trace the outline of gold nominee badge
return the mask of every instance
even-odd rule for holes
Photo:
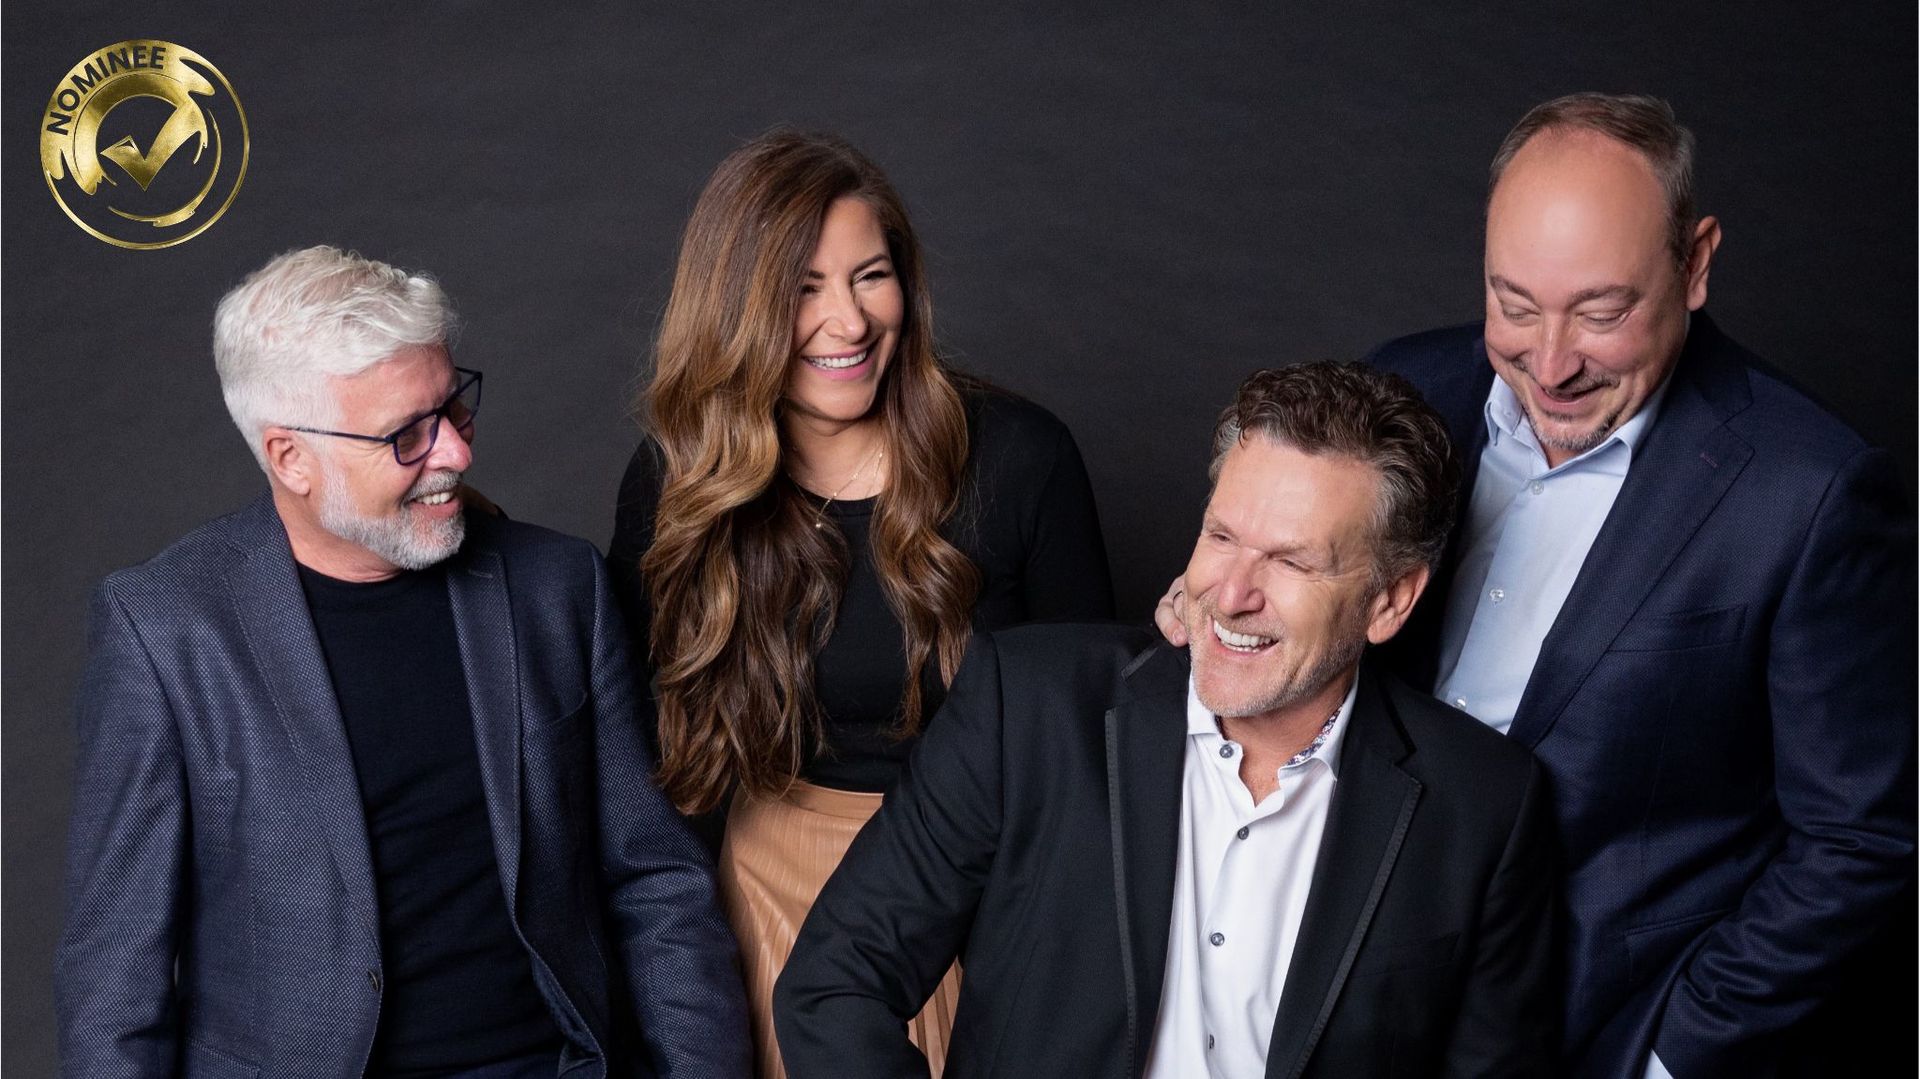
[[[165,248],[195,237],[218,219],[237,195],[249,158],[245,114],[227,79],[205,58],[177,44],[155,40],[128,40],[100,50],[73,67],[56,86],[43,118],[40,145],[43,174],[59,206],[82,229],[105,242],[129,249]]]

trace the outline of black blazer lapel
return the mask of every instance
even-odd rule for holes
[[[1537,746],[1559,718],[1581,683],[1728,490],[1752,455],[1752,448],[1725,427],[1726,419],[1750,402],[1749,392],[1714,325],[1701,314],[1696,317],[1661,411],[1631,464],[1628,476],[1543,644],[1508,734],[1530,747]]]
[[[1341,752],[1337,779],[1310,891],[1272,1032],[1266,1074],[1271,1079],[1300,1076],[1331,1015],[1394,866],[1423,786],[1396,765],[1413,750],[1378,685],[1369,675],[1365,664]]]
[[[518,916],[518,882],[520,867],[522,790],[519,660],[503,561],[496,550],[482,547],[470,536],[467,548],[450,563],[447,574],[450,602],[470,702],[482,780],[497,861],[509,910]]]
[[[364,815],[354,762],[328,669],[318,641],[287,537],[269,496],[262,496],[236,518],[234,541],[237,558],[228,570],[228,589],[254,663],[268,690],[291,754],[306,777],[304,814],[317,821],[339,877],[346,906],[357,916],[377,949],[378,915]]]
[[[1144,1068],[1163,988],[1176,865],[1186,730],[1185,710],[1188,664],[1186,653],[1159,644],[1135,660],[1122,675],[1129,696],[1105,713],[1107,777],[1116,902],[1129,1035],[1127,1075],[1138,1076]]]

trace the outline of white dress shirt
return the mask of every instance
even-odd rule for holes
[[[1623,485],[1636,447],[1645,439],[1666,391],[1665,382],[1636,414],[1599,445],[1556,467],[1550,466],[1514,393],[1496,376],[1484,408],[1489,442],[1480,457],[1459,560],[1445,609],[1435,695],[1503,733],[1510,727],[1542,645]]]
[[[1256,1079],[1263,1075],[1273,1026],[1312,880],[1337,771],[1339,748],[1353,705],[1356,687],[1351,687],[1315,751],[1278,769],[1278,788],[1257,805],[1239,775],[1244,748],[1222,736],[1215,716],[1200,702],[1190,678],[1175,884],[1165,975],[1146,1077],[1150,1079]]]

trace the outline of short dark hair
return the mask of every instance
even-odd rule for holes
[[[1506,135],[1491,164],[1487,203],[1509,163],[1527,142],[1543,131],[1587,130],[1606,136],[1640,153],[1646,159],[1666,197],[1670,251],[1681,268],[1686,267],[1698,218],[1694,192],[1694,135],[1678,122],[1669,103],[1649,95],[1615,95],[1581,91],[1534,106]]]
[[[1375,578],[1384,584],[1418,565],[1435,566],[1444,552],[1454,515],[1459,468],[1444,422],[1406,379],[1359,363],[1320,361],[1258,371],[1247,378],[1216,424],[1210,478],[1216,481],[1228,451],[1254,433],[1311,455],[1335,455],[1356,459],[1372,467],[1381,476],[1373,548]]]

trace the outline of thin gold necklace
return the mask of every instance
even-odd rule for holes
[[[823,528],[827,508],[839,499],[840,495],[857,481],[875,461],[884,458],[884,443],[876,446],[862,462],[852,475],[828,496],[823,503],[816,507],[813,527],[817,530]]]

